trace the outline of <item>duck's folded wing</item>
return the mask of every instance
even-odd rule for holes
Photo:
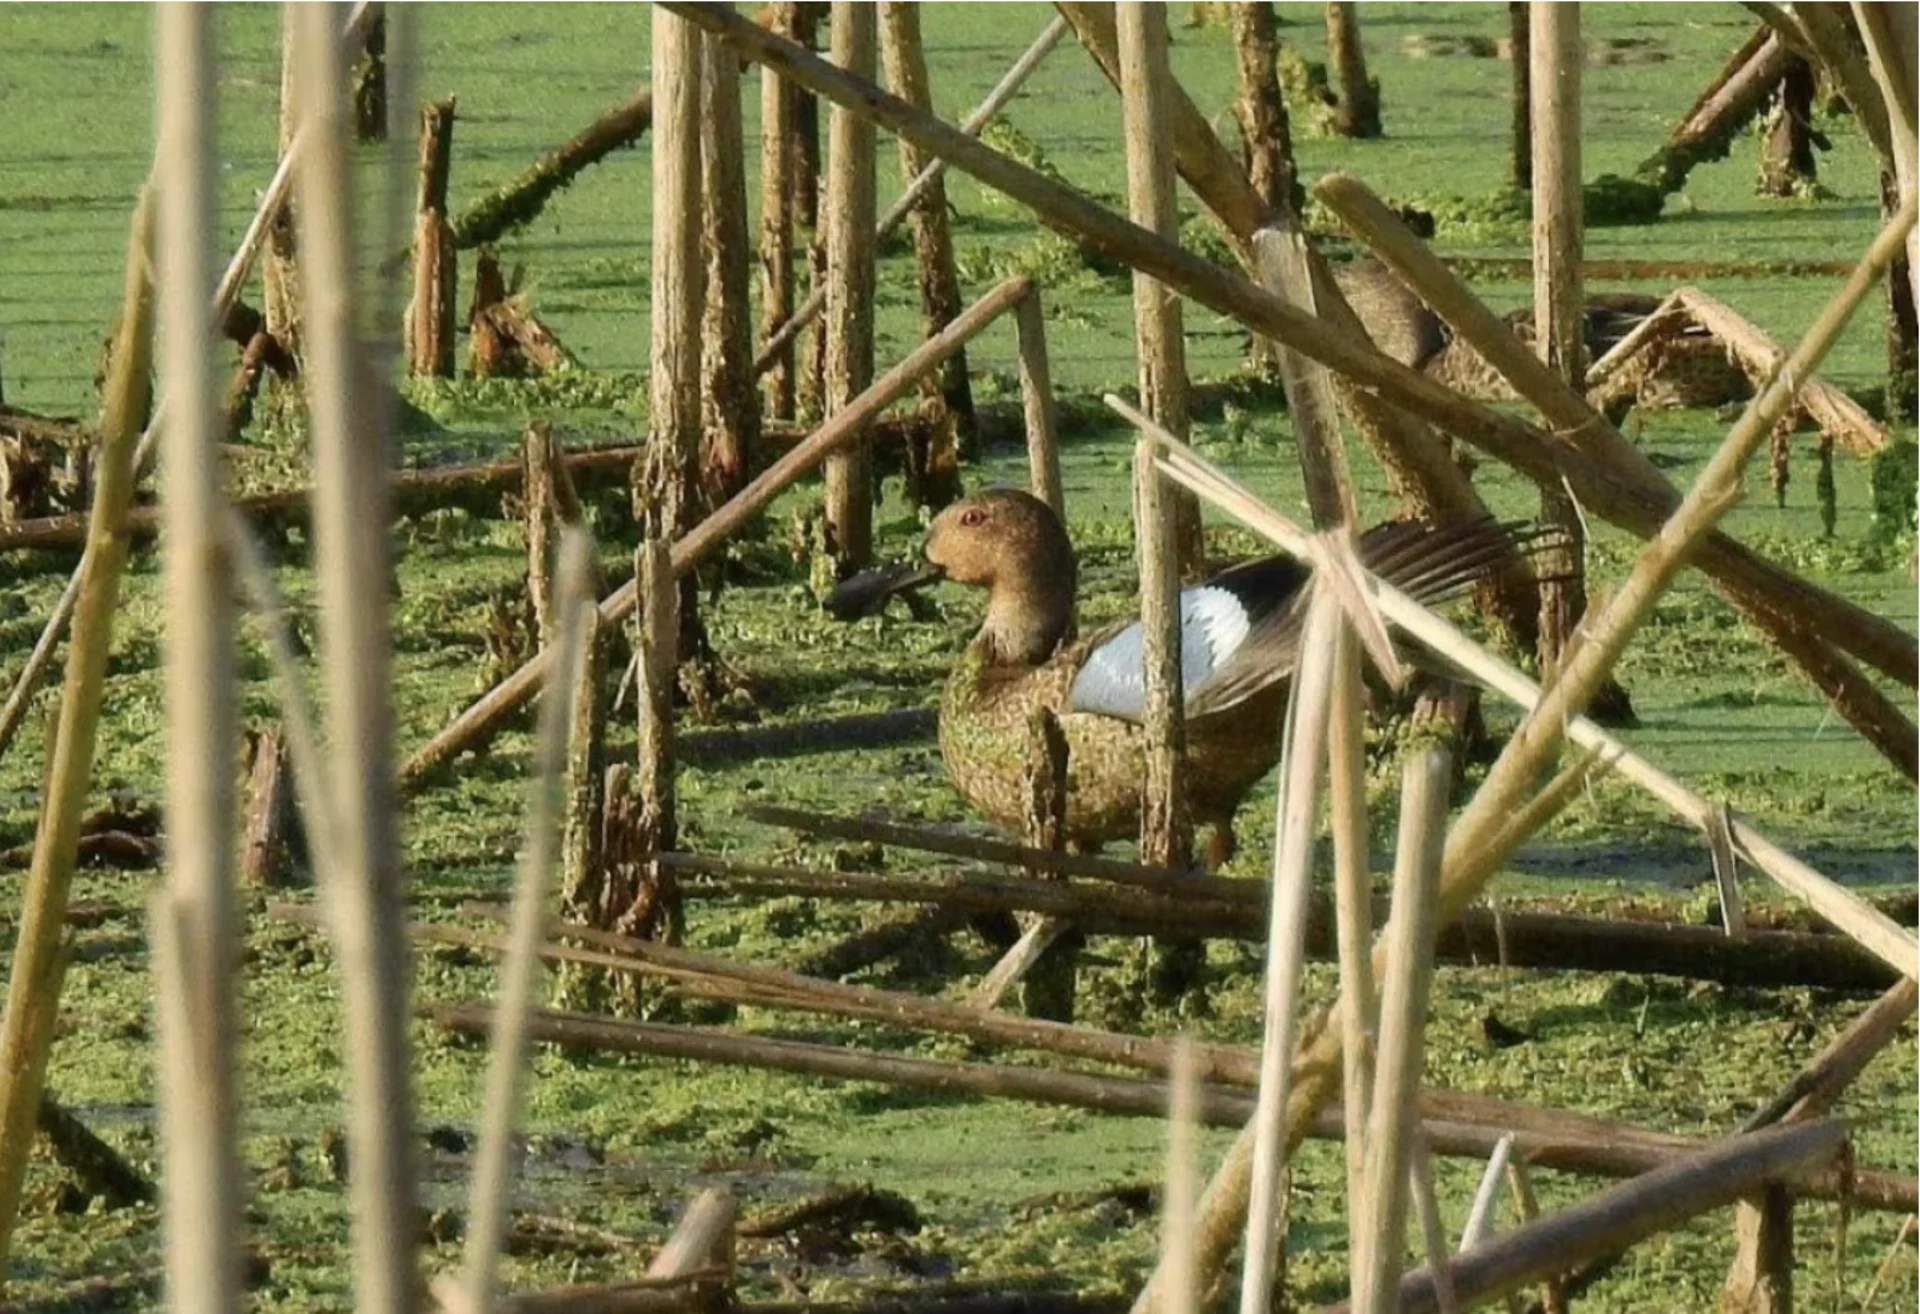
[[[1277,663],[1289,670],[1297,654],[1299,618],[1290,616],[1309,571],[1289,558],[1274,557],[1237,567],[1181,593],[1181,670],[1187,713],[1197,714],[1196,707],[1221,676],[1250,662],[1261,669]],[[1069,694],[1068,710],[1101,714],[1139,723],[1145,716],[1144,631],[1137,619],[1091,639]]]

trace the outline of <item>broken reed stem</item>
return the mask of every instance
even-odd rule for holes
[[[1800,1120],[1825,1114],[1874,1056],[1895,1039],[1920,1002],[1920,987],[1911,979],[1902,978],[1801,1068],[1785,1088],[1746,1120],[1740,1130],[1746,1133],[1780,1121]]]
[[[1429,1268],[1438,1278],[1438,1303],[1442,1314],[1457,1314],[1458,1302],[1443,1269],[1450,1254],[1447,1231],[1438,1198],[1433,1160],[1424,1130],[1416,1126],[1408,1142],[1408,1187]]]
[[[827,455],[862,437],[871,421],[929,371],[1029,294],[1032,282],[1022,275],[997,284],[938,336],[923,343],[841,411],[784,454],[729,501],[674,541],[673,564],[676,577],[683,577]],[[430,771],[462,751],[486,743],[538,689],[547,672],[547,655],[538,654],[460,714],[409,759],[402,773],[402,786],[418,786]],[[614,626],[632,614],[638,594],[631,579],[600,601],[602,625]]]
[[[408,952],[404,934],[391,749],[387,443],[372,392],[388,387],[384,374],[370,387],[368,354],[358,337],[354,306],[356,277],[343,62],[329,6],[310,6],[289,14],[297,40],[295,85],[301,130],[308,138],[295,170],[309,406],[316,471],[315,552],[321,613],[320,649],[326,678],[338,881],[328,893],[345,1010],[356,1307],[377,1314],[410,1310],[417,1296],[414,1134],[408,1050]]]
[[[1065,523],[1064,492],[1060,461],[1058,431],[1041,293],[1037,287],[1015,308],[1019,377],[1029,461],[1029,487],[1032,494],[1052,508]]]
[[[1142,778],[1140,852],[1143,862],[1161,866],[1183,866],[1188,855],[1191,835],[1184,785],[1185,730],[1179,554],[1173,508],[1167,504],[1170,490],[1157,471],[1153,439],[1143,436],[1136,445],[1133,467],[1134,514],[1144,648],[1144,773]]]
[[[494,1268],[507,1229],[513,1150],[511,1140],[521,1101],[528,1013],[532,1006],[546,924],[545,899],[559,847],[562,782],[575,703],[591,664],[583,658],[592,625],[591,542],[583,530],[567,529],[562,536],[556,582],[553,645],[556,669],[568,673],[564,686],[549,688],[541,707],[522,852],[510,918],[506,955],[502,964],[479,1139],[469,1191],[464,1283],[468,1314],[487,1314],[494,1304]]]
[[[699,469],[702,491],[712,504],[728,498],[746,483],[760,438],[760,404],[751,369],[753,351],[747,194],[744,160],[740,62],[732,47],[702,34],[701,169],[703,244],[707,261],[702,336],[703,413],[704,429]]]
[[[1369,826],[1366,809],[1365,711],[1359,643],[1349,624],[1341,623],[1335,632],[1334,671],[1329,718],[1329,792],[1334,854],[1334,895],[1339,976],[1343,989],[1340,1019],[1344,1044],[1343,1099],[1347,1110],[1346,1163],[1350,1229],[1362,1197],[1366,1123],[1371,1099],[1373,1037],[1377,1027],[1377,995],[1372,968],[1372,910]]]
[[[101,423],[102,446],[95,465],[95,488],[87,546],[78,570],[73,637],[46,770],[46,781],[0,1032],[0,1267],[3,1271],[20,1202],[62,985],[64,927],[82,819],[92,771],[105,675],[128,544],[121,530],[134,490],[133,454],[149,392],[154,313],[149,268],[154,204],[151,188],[143,190],[135,208],[127,251],[122,307]]]
[[[236,745],[234,614],[221,517],[220,386],[214,367],[215,322],[211,319],[215,76],[211,11],[196,5],[158,10],[156,35],[158,248],[156,264],[162,371],[171,405],[162,434],[163,586],[167,605],[165,672],[168,875],[151,908],[157,961],[168,966],[156,993],[162,1127],[166,1286],[169,1303],[205,1312],[240,1307],[241,1180],[237,1124],[234,757]]]
[[[1416,1105],[1424,1059],[1424,1037],[1433,969],[1433,946],[1440,919],[1440,876],[1451,769],[1450,753],[1432,746],[1410,758],[1403,769],[1392,912],[1382,938],[1387,962],[1381,992],[1378,1052],[1367,1132],[1368,1149],[1353,1271],[1355,1314],[1391,1314],[1403,1261],[1406,1200],[1412,1138],[1418,1134]]]
[[[1336,633],[1345,623],[1332,596],[1316,588],[1306,619],[1301,661],[1290,699],[1283,751],[1283,785],[1276,808],[1276,847],[1273,861],[1263,1033],[1257,1107],[1253,1122],[1254,1160],[1241,1295],[1241,1314],[1265,1314],[1270,1307],[1276,1260],[1282,1239],[1277,1234],[1281,1178],[1288,1146],[1284,1125],[1300,1001],[1317,800],[1316,793],[1326,735]]]
[[[1449,1276],[1462,1305],[1488,1301],[1569,1269],[1594,1256],[1612,1253],[1751,1193],[1765,1183],[1798,1181],[1843,1151],[1848,1131],[1839,1120],[1823,1120],[1729,1139],[1588,1198],[1525,1227],[1504,1233],[1450,1263]],[[1410,1274],[1397,1287],[1399,1314],[1440,1314],[1430,1272]],[[1342,1305],[1327,1314],[1350,1314]]]
[[[1199,1314],[1202,1304],[1194,1262],[1193,1234],[1197,1193],[1197,1137],[1201,1092],[1199,1065],[1193,1040],[1183,1034],[1174,1040],[1169,1074],[1167,1179],[1162,1204],[1163,1221],[1160,1265],[1169,1274],[1168,1285],[1171,1292],[1171,1314]]]
[[[1578,717],[1658,597],[1663,593],[1695,547],[1740,496],[1743,466],[1792,403],[1796,379],[1810,376],[1861,300],[1874,289],[1879,271],[1898,249],[1915,217],[1915,199],[1908,197],[1895,220],[1876,237],[1867,257],[1822,311],[1780,372],[1747,407],[1665,526],[1646,546],[1628,577],[1598,616],[1583,619],[1579,641],[1497,761],[1449,842],[1449,851],[1470,852],[1500,829],[1539,770],[1556,753],[1572,719]],[[1746,826],[1735,824],[1735,837],[1757,865],[1839,927],[1910,978],[1918,971],[1914,938],[1856,895],[1791,860]],[[1663,776],[1656,792],[1703,831],[1710,824],[1712,807],[1691,791]],[[1622,756],[1619,768],[1632,774],[1627,756]]]
[[[829,111],[828,177],[823,238],[827,260],[825,415],[831,419],[872,383],[874,366],[875,220],[875,129],[871,120],[836,104]],[[873,475],[869,440],[863,437],[827,458],[825,469],[826,517],[833,553],[842,568],[865,566],[872,556]],[[834,0],[831,20],[833,61],[864,81],[873,82],[877,52],[877,7],[857,0]]]
[[[1458,1249],[1461,1254],[1472,1250],[1493,1234],[1496,1224],[1496,1213],[1500,1199],[1502,1185],[1506,1178],[1515,1139],[1510,1135],[1501,1139],[1488,1159],[1474,1198]]]
[[[714,1265],[731,1269],[734,1225],[738,1203],[731,1193],[719,1188],[707,1188],[691,1202],[676,1224],[672,1232],[647,1269],[647,1277],[653,1279],[681,1278]]]
[[[90,567],[83,555],[0,709],[0,756],[4,754],[24,721],[29,706],[78,607],[83,577]],[[297,134],[280,160],[215,290],[212,317],[217,324],[233,306],[291,189],[293,163],[302,144]],[[149,467],[165,417],[167,402],[164,396],[156,404],[134,450],[132,465],[136,482]],[[376,0],[360,0],[347,21],[342,40],[348,47],[358,41],[371,17],[380,7]]]
[[[967,136],[976,137],[1007,105],[1069,28],[1065,18],[1056,16],[958,129]],[[825,286],[816,287],[803,304],[769,334],[754,362],[754,374],[761,377],[784,360],[796,339],[824,310],[827,298]],[[936,155],[913,180],[874,228],[874,247],[880,248],[948,170],[949,160]],[[783,86],[788,85],[769,69],[767,75]]]

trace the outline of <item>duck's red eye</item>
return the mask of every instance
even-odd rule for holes
[[[962,513],[961,524],[967,527],[977,527],[985,523],[986,515],[981,508],[970,508]]]

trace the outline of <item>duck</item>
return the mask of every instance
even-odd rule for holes
[[[851,577],[828,598],[828,611],[844,618],[875,612],[892,596],[943,582],[986,590],[985,617],[946,679],[938,714],[938,741],[947,775],[969,807],[1016,834],[1023,824],[1028,721],[1042,707],[1055,714],[1068,746],[1065,839],[1083,853],[1139,835],[1145,740],[1144,631],[1138,617],[1121,620],[1085,637],[1076,636],[1078,562],[1066,529],[1051,505],[1021,489],[995,487],[951,504],[930,522],[919,560]],[[1279,761],[1281,720],[1299,653],[1312,567],[1283,555],[1240,563],[1181,591],[1187,799],[1193,821],[1210,829],[1204,865],[1218,870],[1235,852],[1234,818],[1249,792]],[[1387,522],[1364,533],[1357,544],[1362,563],[1416,599],[1430,604],[1458,594],[1510,558],[1518,540],[1514,527],[1486,519],[1440,528],[1415,521]]]

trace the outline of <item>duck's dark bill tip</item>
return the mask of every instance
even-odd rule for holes
[[[839,620],[850,621],[877,613],[891,597],[938,581],[942,574],[940,568],[916,562],[898,562],[888,566],[862,572],[842,581],[825,598],[822,605],[829,615]]]

